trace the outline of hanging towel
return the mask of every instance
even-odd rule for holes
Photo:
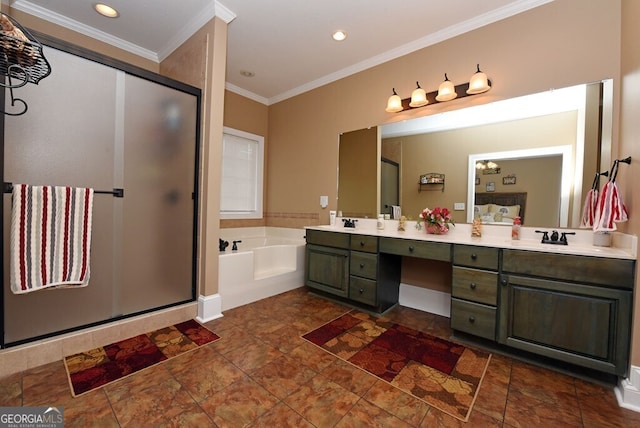
[[[617,175],[619,161],[615,160],[611,170],[609,180],[605,185],[600,193],[596,207],[593,229],[595,232],[614,231],[617,229],[616,223],[623,222],[628,220],[628,212],[622,200],[619,189],[615,180]]]
[[[89,276],[93,194],[93,189],[50,186],[34,186],[16,183],[13,187],[11,232],[10,280],[12,293],[21,294],[51,287],[83,287],[88,285]]]
[[[588,192],[585,201],[583,209],[583,213],[580,226],[582,228],[593,228],[595,221],[596,209],[598,201],[598,189],[599,179],[601,175],[607,176],[608,172],[603,173],[597,172],[596,173],[592,186],[592,187]]]

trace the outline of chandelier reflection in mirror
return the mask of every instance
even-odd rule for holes
[[[484,169],[494,170],[498,168],[498,164],[494,162],[489,160],[484,160],[486,161],[478,161],[475,166],[477,170],[486,170]]]
[[[412,93],[411,98],[402,99],[393,87],[393,94],[389,97],[385,111],[394,113],[399,112],[413,108],[417,108],[425,106],[431,103],[436,103],[449,101],[458,98],[484,93],[491,89],[491,82],[485,73],[480,70],[479,64],[477,64],[477,70],[471,77],[469,82],[457,85],[454,85],[445,72],[445,79],[439,86],[438,91],[427,93],[416,81],[416,88]]]

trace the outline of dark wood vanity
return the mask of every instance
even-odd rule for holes
[[[478,337],[498,344],[621,377],[627,374],[635,271],[635,259],[567,254],[548,251],[536,251],[454,242],[445,242],[357,233],[307,229],[305,283],[324,295],[376,313],[382,313],[398,303],[401,262],[403,256],[450,262],[452,267],[451,302],[451,326],[454,331]]]

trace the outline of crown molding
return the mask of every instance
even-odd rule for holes
[[[158,55],[154,52],[104,32],[71,19],[25,0],[16,0],[11,5],[11,7],[36,17],[77,32],[92,38],[122,49],[149,60],[158,62]]]
[[[26,13],[55,24],[124,50],[141,57],[158,63],[166,58],[208,22],[216,16],[228,25],[237,15],[218,1],[213,1],[208,5],[188,23],[159,51],[155,52],[79,22],[25,0],[15,0],[11,5],[11,7]],[[9,0],[2,0],[3,4]]]
[[[253,100],[260,103],[268,106],[270,101],[266,98],[258,95],[250,91],[246,90],[228,82],[225,82],[225,89],[226,89],[237,94]]]
[[[518,14],[548,3],[555,0],[522,0],[473,18],[411,42],[330,74],[272,97],[268,99],[270,105],[301,94],[341,79],[432,45]]]
[[[159,61],[163,61],[174,51],[190,38],[206,24],[216,16],[228,25],[237,16],[225,6],[216,0],[208,5],[179,31],[157,54]]]

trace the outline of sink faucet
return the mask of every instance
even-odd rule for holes
[[[547,231],[534,230],[536,231],[534,232],[543,234],[542,238],[541,243],[545,244],[549,244],[568,245],[567,235],[575,235],[575,232],[562,232],[560,235],[558,231],[553,230],[550,237]]]
[[[355,218],[354,220],[348,219],[342,219],[345,228],[355,228],[357,220]]]
[[[233,243],[232,247],[232,251],[236,251],[238,250],[237,245],[237,243],[241,243],[243,241],[239,240],[234,240]]]
[[[227,247],[228,247],[229,243],[229,242],[222,239],[219,239],[219,251],[220,251],[224,252]]]

